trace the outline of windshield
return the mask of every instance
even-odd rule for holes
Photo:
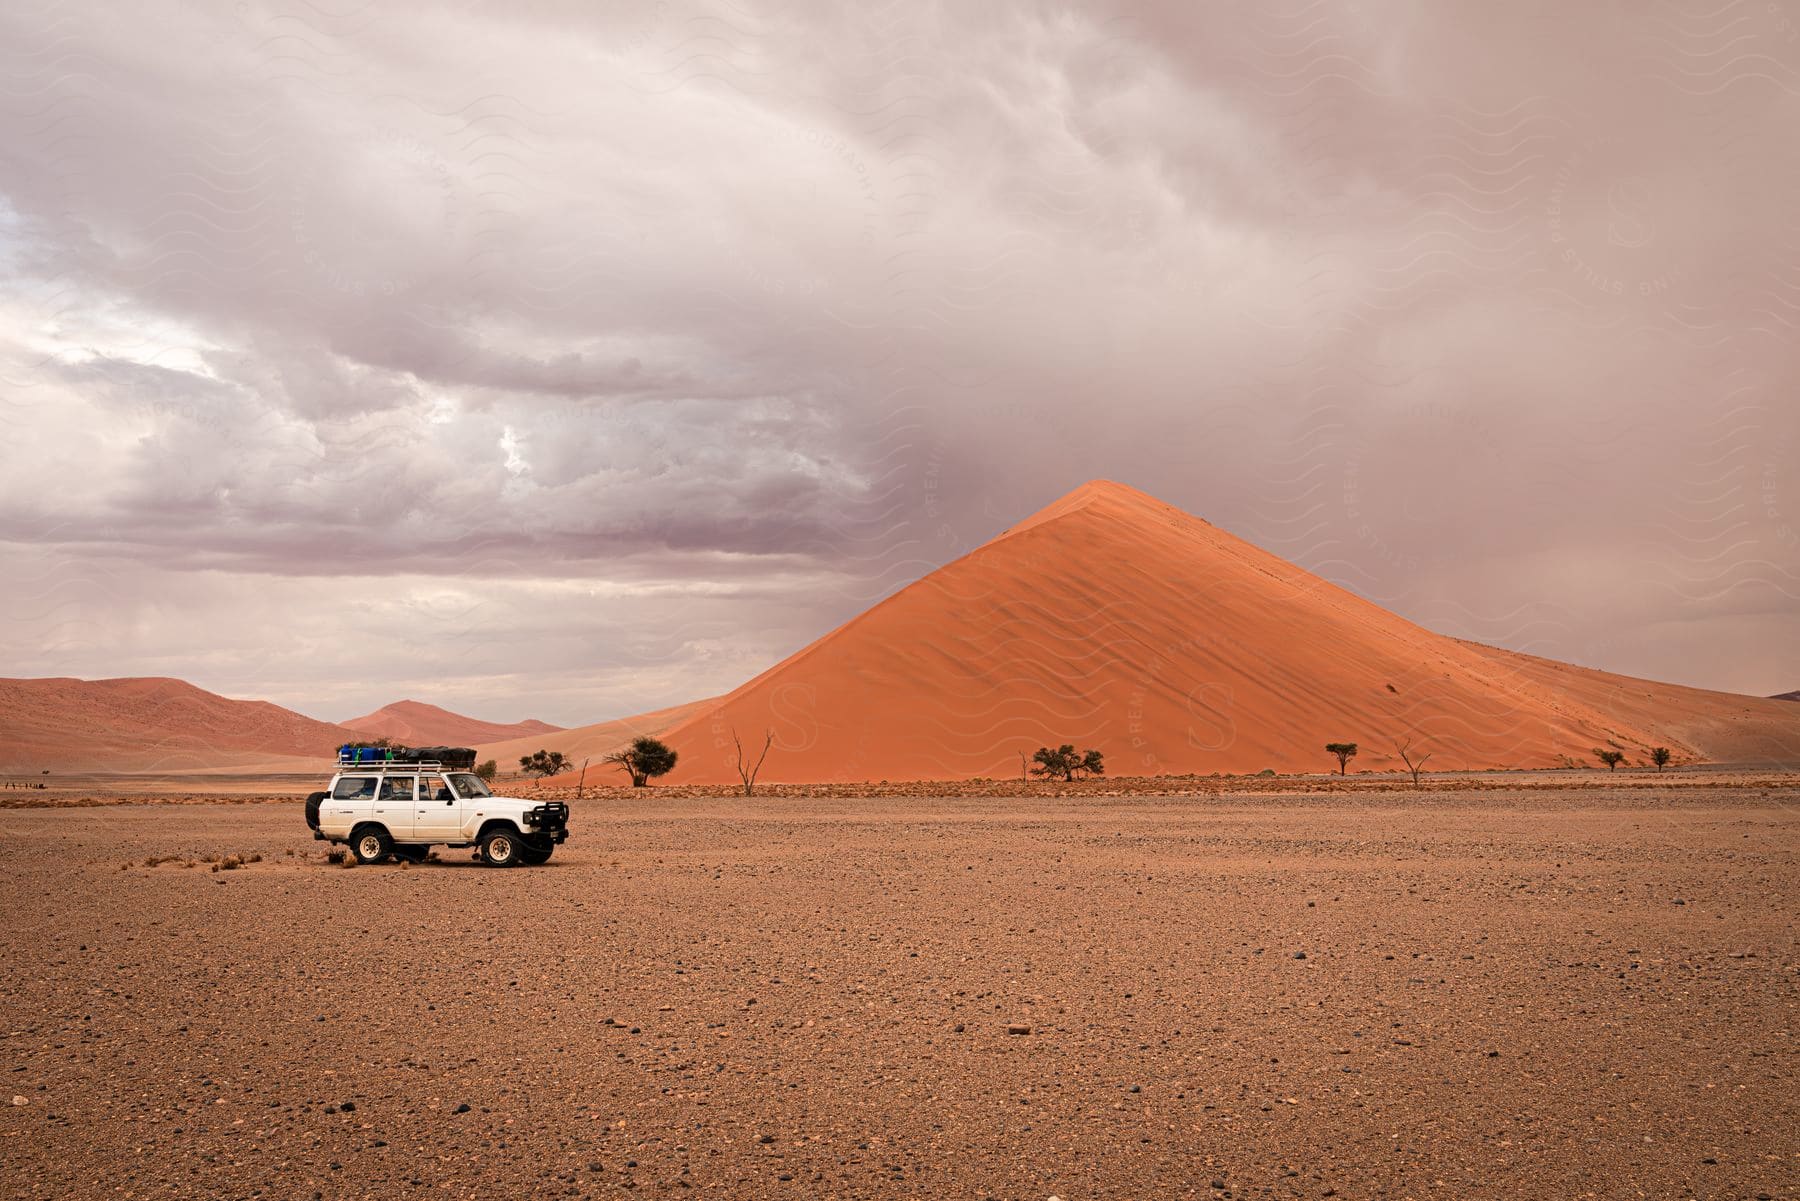
[[[471,773],[453,773],[449,778],[458,795],[466,799],[485,797],[493,795],[483,779]]]

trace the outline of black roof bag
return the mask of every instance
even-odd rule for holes
[[[407,748],[396,752],[396,762],[409,763],[439,762],[448,770],[472,770],[476,762],[476,752],[474,748],[437,746],[435,747]]]

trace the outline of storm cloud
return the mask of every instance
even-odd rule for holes
[[[169,675],[339,718],[408,694],[492,718],[587,722],[721,691],[1090,477],[1139,486],[1439,631],[1632,674],[1763,694],[1800,686],[1800,47],[1800,14],[1777,4],[1003,4],[266,4],[10,5],[0,15],[0,562],[8,581],[0,675]]]

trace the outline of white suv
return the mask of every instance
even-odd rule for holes
[[[481,860],[490,866],[539,865],[548,862],[556,846],[567,840],[567,804],[496,796],[474,772],[443,769],[439,764],[385,762],[359,766],[341,765],[328,790],[308,796],[305,816],[317,839],[346,844],[361,864],[380,863],[391,855],[421,863],[432,845],[478,848]]]

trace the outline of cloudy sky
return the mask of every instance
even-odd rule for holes
[[[1800,686],[1800,3],[1679,3],[936,4],[213,2],[0,7],[0,675],[166,675],[340,719],[407,695],[492,718],[587,722],[722,691],[1090,477],[1114,478],[1154,493],[1436,630],[1628,673],[1763,694]]]

